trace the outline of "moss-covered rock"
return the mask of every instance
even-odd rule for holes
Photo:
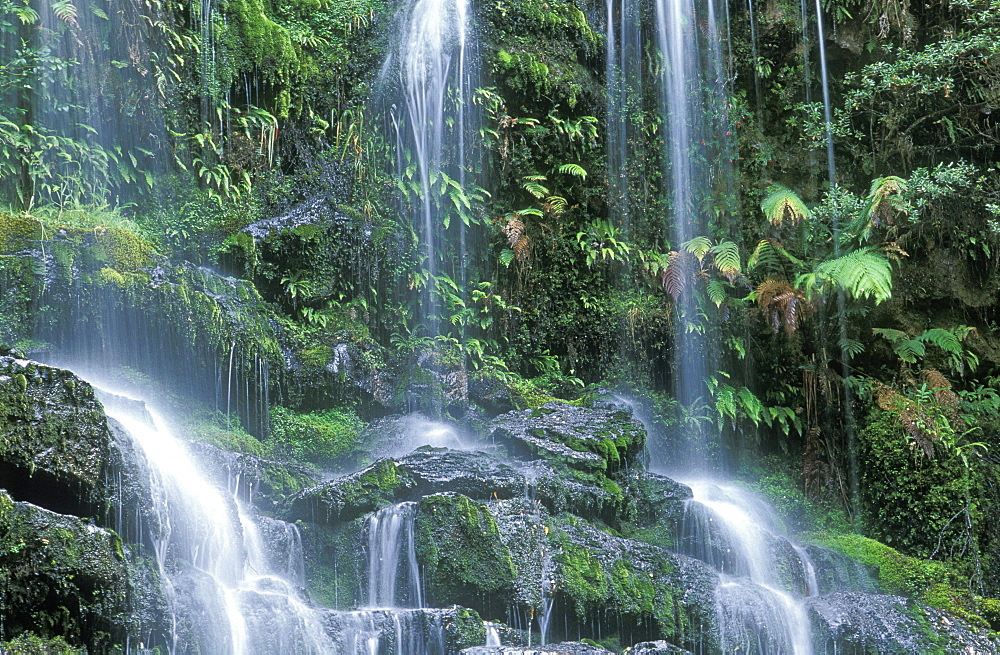
[[[106,505],[106,475],[111,464],[111,437],[102,407],[95,397],[92,387],[70,372],[3,355],[0,360],[0,484],[18,500],[26,500],[55,511],[80,515],[98,516]]]
[[[420,501],[414,524],[417,555],[428,600],[433,605],[458,604],[486,611],[494,610],[507,604],[511,598],[514,586],[515,570],[510,552],[499,538],[497,524],[485,506],[461,495],[449,493],[426,496]]]
[[[525,487],[525,478],[506,464],[485,453],[468,451],[455,451],[424,446],[406,456],[395,459],[384,459],[363,470],[305,490],[292,498],[286,515],[292,520],[331,522],[350,520],[396,502],[419,499],[423,496],[448,491],[463,494],[476,500],[486,500],[490,498],[509,498],[522,494]]]
[[[620,410],[582,408],[562,402],[548,402],[533,410],[515,411],[498,416],[490,425],[490,437],[508,448],[513,455],[527,459],[546,459],[588,471],[611,472],[625,466],[634,466],[645,444],[645,429],[628,412]]]
[[[131,628],[129,572],[121,542],[117,535],[78,518],[53,513],[24,502],[14,502],[8,494],[0,492],[0,626],[4,635],[12,638],[28,631],[46,639],[61,637],[75,647],[86,647],[92,652],[103,652],[114,645],[123,643]]]

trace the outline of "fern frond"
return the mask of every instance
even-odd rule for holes
[[[713,262],[715,267],[731,282],[741,273],[741,263],[739,249],[736,243],[727,240],[723,240],[711,248],[710,252],[713,256]]]
[[[725,301],[728,295],[722,282],[718,280],[710,280],[705,288],[709,299],[719,308]]]
[[[525,181],[522,185],[523,189],[537,199],[541,199],[549,195],[549,190],[544,186],[536,182],[530,181]]]
[[[57,18],[68,24],[77,25],[77,8],[72,4],[71,0],[54,0],[52,3],[53,12]]]
[[[775,269],[780,269],[780,265],[775,251],[770,240],[762,238],[748,258],[747,267],[748,271],[753,271],[758,268],[762,268],[766,270]]]
[[[665,292],[673,297],[676,303],[679,299],[687,287],[682,253],[677,251],[671,251],[668,255],[668,261],[666,266],[661,273],[661,283]]]
[[[587,172],[581,165],[569,163],[559,166],[558,171],[563,174],[572,175],[578,177],[582,180],[585,180],[587,176]]]
[[[812,307],[803,294],[784,280],[770,278],[759,284],[755,291],[756,299],[765,320],[776,333],[783,325],[786,333],[791,334],[797,329],[802,315]]]
[[[711,242],[706,236],[699,236],[681,244],[681,249],[686,252],[693,254],[699,261],[703,260],[706,254],[711,250],[712,246]]]
[[[794,224],[809,217],[809,210],[795,192],[781,185],[772,185],[767,195],[760,205],[768,221],[773,225],[777,226],[786,220]]]
[[[933,345],[951,354],[962,354],[962,346],[957,336],[950,331],[942,328],[931,328],[923,332],[918,338],[922,341]]]
[[[870,297],[878,304],[890,298],[892,289],[891,265],[884,256],[870,248],[862,248],[836,259],[822,263],[816,268],[816,273],[835,282],[855,299]]]
[[[877,226],[884,222],[891,225],[895,213],[908,214],[908,206],[902,194],[908,190],[907,181],[893,175],[874,179],[870,188],[868,207],[866,213],[871,225]]]

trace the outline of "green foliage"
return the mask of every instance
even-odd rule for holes
[[[826,289],[828,284],[845,291],[853,298],[858,299],[871,298],[878,304],[892,297],[892,270],[889,261],[881,254],[870,248],[862,248],[837,258],[822,262],[816,268],[813,273],[800,276],[795,285],[805,288],[807,297],[812,295],[815,291]]]
[[[767,195],[761,203],[761,208],[767,219],[772,225],[779,226],[786,221],[795,224],[802,220],[807,220],[810,216],[809,211],[797,194],[791,190],[781,185],[772,185]]]
[[[332,466],[346,457],[356,453],[358,436],[365,425],[356,415],[348,411],[331,409],[300,414],[279,406],[271,408],[271,432],[266,442],[267,446],[274,455],[321,466]]]

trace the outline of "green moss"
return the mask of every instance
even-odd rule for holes
[[[484,506],[464,496],[452,494],[441,494],[426,497],[421,500],[415,522],[417,553],[429,601],[434,605],[445,605],[455,603],[468,606],[481,606],[483,598],[492,598],[494,603],[513,594],[516,571],[510,553],[500,539],[496,523]]]
[[[271,411],[271,433],[266,443],[273,454],[323,466],[331,466],[345,457],[354,453],[358,445],[357,438],[365,424],[356,414],[345,410],[326,410],[300,414],[282,407],[273,407]]]
[[[23,215],[15,215],[5,212],[0,212],[0,253],[14,252],[23,248],[31,241],[36,241],[42,238],[41,224],[36,219]]]

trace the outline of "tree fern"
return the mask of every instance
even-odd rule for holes
[[[587,172],[581,165],[570,163],[559,166],[558,171],[563,174],[574,175],[572,176],[578,177],[582,180],[585,180],[587,176]]]
[[[761,203],[761,208],[769,222],[776,226],[787,220],[794,224],[809,217],[809,210],[795,192],[781,185],[774,185],[769,189],[769,193]]]
[[[684,261],[684,253],[676,251],[671,251],[668,256],[668,261],[666,266],[661,273],[661,283],[665,292],[672,296],[676,302],[686,290],[687,282],[686,267]]]
[[[693,254],[699,261],[703,260],[706,254],[708,254],[712,247],[711,241],[706,236],[698,236],[681,244],[681,249],[686,252]]]
[[[836,259],[821,263],[816,269],[816,273],[820,278],[831,280],[855,299],[873,298],[877,305],[891,297],[892,285],[891,265],[883,255],[869,248],[862,248]]]
[[[908,190],[907,181],[895,176],[886,176],[873,180],[869,194],[869,203],[866,213],[871,224],[877,226],[884,222],[892,225],[894,213],[906,214],[908,210],[908,204],[902,195]]]
[[[713,259],[714,266],[731,282],[741,273],[741,260],[738,246],[733,241],[723,240],[710,249]]]

